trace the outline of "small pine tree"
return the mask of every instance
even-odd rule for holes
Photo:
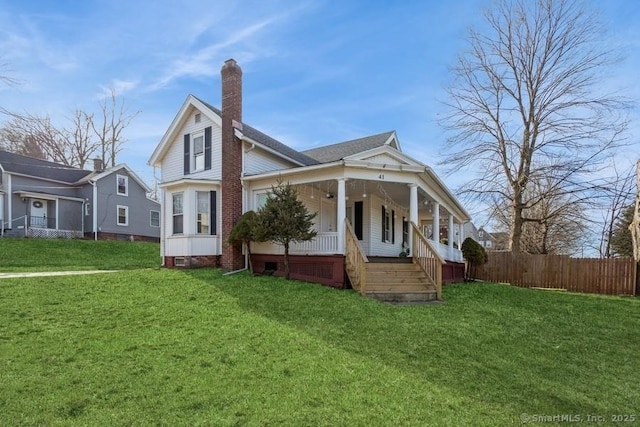
[[[468,261],[468,267],[466,277],[469,280],[473,279],[476,267],[487,263],[488,257],[485,248],[472,238],[471,237],[467,237],[462,244],[461,250],[465,259]]]
[[[249,264],[249,270],[253,275],[253,269],[251,257],[250,243],[253,241],[258,241],[257,224],[257,214],[253,211],[246,211],[239,219],[234,226],[229,235],[228,242],[233,245],[241,244],[246,245]]]
[[[288,280],[290,276],[289,261],[289,251],[290,243],[312,240],[318,233],[312,229],[314,219],[317,213],[310,213],[302,201],[298,199],[297,191],[288,183],[283,185],[280,181],[277,186],[273,187],[267,198],[265,205],[258,212],[258,218],[257,237],[263,241],[270,241],[284,246],[285,276]]]
[[[635,210],[635,205],[632,204],[625,208],[621,213],[614,227],[610,242],[611,246],[611,251],[618,256],[633,257],[633,242],[631,232],[629,228],[634,216]]]

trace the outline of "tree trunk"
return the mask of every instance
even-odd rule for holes
[[[285,273],[285,277],[288,281],[290,279],[289,258],[289,242],[288,242],[284,244],[284,259]]]
[[[251,256],[250,246],[250,242],[245,242],[247,251],[248,265],[249,271],[252,276],[253,274],[253,268]]]
[[[511,235],[510,250],[516,253],[521,252],[521,241],[523,222],[522,216],[523,212],[522,202],[522,198],[521,194],[518,194],[512,205],[513,213],[513,218],[511,231]]]

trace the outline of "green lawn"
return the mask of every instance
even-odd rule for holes
[[[159,267],[161,262],[159,244],[142,242],[102,241],[55,239],[49,240],[41,239],[5,238],[0,240],[0,272],[45,271],[79,270],[96,269],[116,269],[149,268]]]
[[[87,276],[1,280],[0,287],[0,425],[292,425],[296,426],[379,425],[519,425],[522,413],[551,416],[560,414],[610,416],[621,413],[640,417],[640,300],[538,291],[491,284],[463,284],[444,287],[445,304],[426,306],[394,306],[363,298],[352,291],[339,291],[315,285],[266,277],[253,278],[246,274],[224,277],[215,270],[176,271],[159,269]]]

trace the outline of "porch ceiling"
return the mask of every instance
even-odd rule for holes
[[[372,196],[376,196],[382,200],[386,200],[389,205],[399,207],[408,211],[410,202],[410,189],[408,185],[403,183],[373,181],[357,179],[349,179],[346,183],[345,187],[347,200],[362,200]],[[304,191],[316,195],[335,197],[337,193],[337,183],[335,179],[331,179],[302,185],[298,186]],[[419,213],[421,217],[430,217],[432,216],[430,203],[434,200],[419,188],[418,193]],[[366,197],[362,196],[366,193]]]

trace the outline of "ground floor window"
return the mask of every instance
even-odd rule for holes
[[[117,208],[117,225],[124,226],[128,226],[128,206],[118,205]]]
[[[151,210],[150,213],[150,226],[153,227],[159,227],[160,225],[160,213],[159,211]]]
[[[201,192],[196,192],[197,208],[197,214],[196,218],[197,232],[199,234],[210,234],[210,192]]]
[[[184,232],[183,227],[183,193],[176,193],[172,195],[172,201],[173,229],[173,234],[181,234]]]

